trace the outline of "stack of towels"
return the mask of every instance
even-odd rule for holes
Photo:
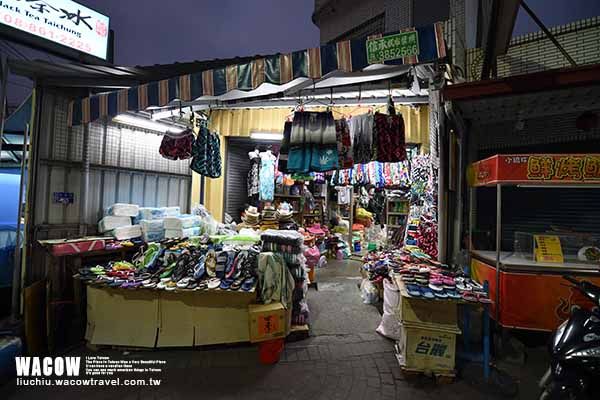
[[[200,235],[201,220],[199,216],[193,215],[184,215],[186,214],[175,217],[164,217],[165,238],[186,238]]]

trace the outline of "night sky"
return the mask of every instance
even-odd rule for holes
[[[314,0],[211,0],[80,0],[81,3],[111,17],[111,26],[116,35],[115,63],[123,65],[147,65],[273,53],[286,52],[317,46],[319,42],[319,31],[310,18],[314,8]],[[527,0],[528,4],[549,27],[588,17],[600,15],[600,1],[582,0]],[[9,88],[9,104],[15,104],[26,95],[29,81],[11,76]],[[520,11],[513,35],[519,35],[540,30],[524,12]],[[57,57],[46,55],[16,46],[28,58],[40,58],[59,62]]]

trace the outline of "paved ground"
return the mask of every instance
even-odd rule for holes
[[[380,317],[376,308],[362,304],[357,286],[359,282],[357,264],[333,262],[325,269],[319,271],[319,291],[310,290],[309,295],[312,323],[311,338],[286,344],[282,360],[275,366],[258,365],[256,348],[248,345],[235,347],[198,350],[144,351],[125,354],[117,351],[104,351],[92,354],[128,359],[164,359],[167,363],[166,373],[155,377],[164,379],[159,387],[123,387],[106,389],[66,388],[16,388],[14,382],[0,389],[0,398],[23,399],[45,398],[78,399],[176,399],[192,397],[206,399],[301,399],[306,400],[329,399],[445,399],[477,399],[498,398],[499,390],[478,384],[480,373],[477,368],[465,373],[466,378],[450,385],[436,385],[428,378],[407,381],[401,374],[393,352],[393,343],[375,333]],[[533,377],[521,383],[521,394],[516,398],[527,399],[535,398],[535,385]],[[77,354],[91,354],[82,348]],[[528,369],[531,374],[531,368],[522,368],[521,374]]]

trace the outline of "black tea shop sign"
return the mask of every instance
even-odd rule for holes
[[[367,60],[369,64],[381,63],[385,61],[397,60],[405,57],[416,56],[419,54],[418,36],[417,31],[409,31],[367,40],[366,44],[367,54]]]

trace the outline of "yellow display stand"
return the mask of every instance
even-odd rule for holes
[[[257,302],[255,292],[213,290],[168,292],[157,290],[139,290],[117,289],[87,286],[87,317],[86,340],[93,345],[106,345],[130,347],[186,347],[218,344],[250,342],[249,315],[249,305]]]

